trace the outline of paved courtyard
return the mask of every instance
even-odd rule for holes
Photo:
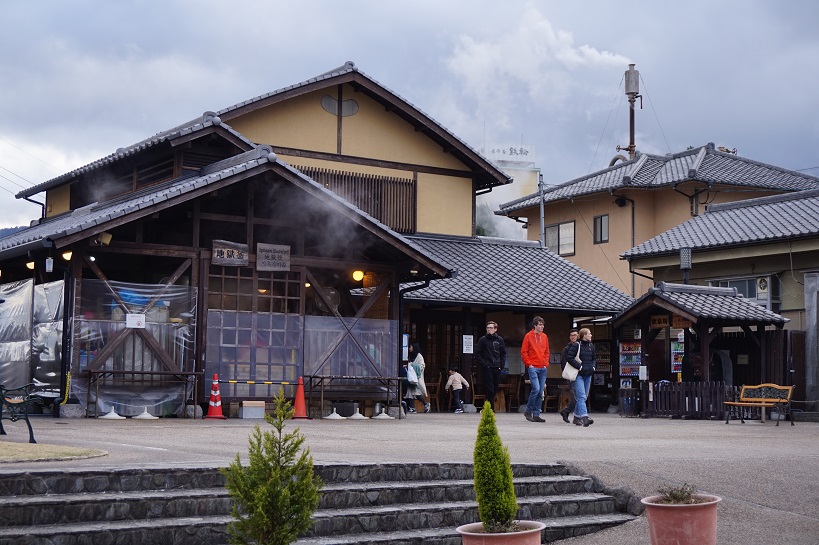
[[[784,545],[819,545],[819,423],[798,422],[793,428],[787,421],[776,428],[775,423],[707,421],[623,418],[610,414],[594,414],[595,424],[585,429],[563,423],[558,414],[548,412],[545,424],[529,423],[520,414],[497,414],[500,432],[514,463],[567,461],[611,486],[630,486],[638,496],[651,495],[662,483],[691,483],[701,490],[724,498],[719,507],[718,544],[723,545],[744,545],[751,542]],[[58,462],[0,463],[0,472],[81,467],[222,466],[246,451],[247,437],[256,424],[268,426],[261,420],[199,420],[177,419],[141,420],[104,420],[39,417],[32,419],[38,443],[96,448],[108,452],[104,457]],[[471,462],[479,414],[414,414],[403,420],[293,420],[307,438],[307,444],[317,462]],[[650,543],[645,516],[636,521],[591,535],[560,542],[569,545],[629,545]],[[3,422],[9,434],[0,441],[26,442],[29,437],[24,423]]]

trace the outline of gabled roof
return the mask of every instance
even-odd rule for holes
[[[632,298],[535,242],[487,238],[431,237],[413,236],[408,238],[438,258],[450,268],[459,271],[455,277],[431,282],[428,288],[406,293],[405,300],[445,305],[468,305],[493,306],[501,308],[529,308],[537,310],[561,310],[586,314],[611,315],[621,311],[632,302]]]
[[[695,182],[780,191],[799,191],[819,188],[819,178],[741,157],[715,149],[714,144],[710,143],[704,146],[665,156],[638,154],[634,159],[544,190],[544,202],[573,199],[581,196],[604,192],[612,193],[619,189],[652,189],[662,187],[673,187],[684,182]],[[535,193],[501,205],[497,215],[514,215],[513,212],[538,205],[538,194]]]
[[[213,132],[217,132],[227,140],[233,142],[240,149],[249,150],[255,148],[254,144],[229,126],[222,124],[221,119],[212,112],[206,112],[201,116],[191,121],[167,130],[127,147],[118,149],[113,153],[103,158],[47,181],[17,193],[16,198],[25,198],[67,183],[74,178],[112,164],[149,148],[168,142],[172,145],[182,144],[194,138]]]
[[[620,314],[616,316],[612,322],[613,327],[618,327],[641,313],[656,312],[655,307],[669,311],[697,324],[706,323],[712,325],[737,326],[764,325],[774,324],[781,327],[789,320],[738,294],[736,288],[723,288],[676,284],[661,282],[657,287],[648,289],[649,291]]]
[[[621,254],[621,258],[628,259],[678,253],[681,248],[691,248],[695,251],[774,242],[804,238],[819,237],[819,190],[810,190],[709,206],[706,213],[691,219]]]
[[[345,82],[382,105],[437,143],[445,150],[465,164],[481,173],[476,180],[476,189],[483,189],[511,183],[511,179],[483,156],[423,111],[396,93],[360,71],[353,62],[349,61],[342,66],[308,80],[261,95],[220,110],[216,114],[226,121],[264,107],[321,89],[330,88]]]
[[[78,238],[87,238],[105,230],[112,222],[132,221],[151,214],[160,205],[181,203],[211,191],[214,186],[227,185],[272,170],[317,198],[388,244],[403,255],[408,263],[415,261],[434,276],[441,277],[449,275],[451,271],[443,265],[430,253],[412,241],[399,234],[294,168],[279,160],[268,146],[259,146],[252,150],[205,167],[199,176],[188,176],[155,185],[100,204],[95,203],[54,218],[43,220],[38,224],[0,239],[0,259],[6,259],[25,254],[29,250],[55,245],[59,248]]]

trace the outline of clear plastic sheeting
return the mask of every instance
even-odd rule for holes
[[[62,376],[62,342],[64,303],[64,280],[34,286],[34,295],[31,349],[31,381],[38,387],[40,395],[59,399]]]
[[[18,387],[31,382],[32,311],[32,302],[34,281],[32,279],[0,285],[0,299],[5,300],[0,305],[0,383],[8,387]]]
[[[186,399],[193,395],[195,326],[197,291],[190,286],[139,284],[110,281],[83,280],[74,293],[80,294],[79,310],[72,323],[72,333],[75,349],[71,364],[72,392],[91,414],[99,415],[113,411],[122,416],[136,416],[145,412],[157,417],[182,413]]]

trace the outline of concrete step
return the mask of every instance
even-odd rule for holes
[[[0,527],[15,525],[28,525],[32,526],[75,523],[89,521],[112,521],[154,519],[176,517],[203,517],[229,515],[233,503],[226,489],[222,488],[180,489],[165,491],[147,491],[98,494],[67,494],[36,496],[32,495],[0,498]]]
[[[232,519],[228,515],[219,517],[189,517],[185,518],[90,522],[84,523],[51,525],[32,527],[19,526],[0,528],[0,542],[4,545],[112,545],[143,545],[156,544],[191,545],[226,545],[228,541],[226,525]]]
[[[299,539],[292,545],[461,545],[461,538],[455,530],[456,526],[430,529],[400,530],[389,532],[378,532],[362,534],[351,534],[317,537],[313,536]],[[547,543],[591,533],[633,520],[632,516],[620,514],[608,514],[604,515],[590,515],[578,517],[562,517],[551,519],[540,519],[546,526],[543,535],[542,542]]]
[[[318,509],[314,515],[314,525],[308,533],[310,537],[318,537],[347,534],[363,534],[402,530],[411,530],[455,527],[479,520],[477,502],[473,501],[442,502],[430,504],[418,503],[337,509]],[[528,520],[572,516],[600,515],[614,512],[613,498],[605,495],[592,493],[579,493],[548,496],[518,497],[519,512],[518,518]]]
[[[0,473],[0,545],[48,544],[53,545],[141,545],[156,543],[226,545],[231,502],[218,468],[33,471],[20,474]],[[454,527],[478,520],[473,485],[471,464],[395,464],[317,464],[316,471],[326,483],[312,529],[299,543],[370,543],[377,544],[426,543],[440,545],[461,543]],[[519,464],[513,467],[520,519],[541,520],[548,525],[543,537],[548,541],[588,533],[634,518],[616,513],[612,497],[593,492],[593,479],[569,474],[566,468],[558,464],[531,465]]]

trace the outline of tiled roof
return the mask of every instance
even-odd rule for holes
[[[644,309],[652,299],[660,299],[694,318],[697,323],[705,321],[716,321],[732,325],[768,324],[783,325],[789,320],[738,294],[735,288],[723,288],[676,284],[662,282],[656,287],[651,289],[613,320],[613,326],[618,327],[636,309]]]
[[[448,142],[447,147],[460,160],[473,163],[486,172],[488,176],[482,176],[478,181],[479,188],[496,186],[511,183],[511,178],[444,126],[429,115],[406,99],[359,70],[351,60],[341,66],[302,82],[257,96],[218,111],[218,115],[228,120],[246,110],[264,106],[268,102],[276,101],[280,97],[286,97],[307,87],[335,85],[339,81],[351,81],[360,86],[364,86],[370,94],[387,101],[393,106],[392,111],[407,118],[412,118],[414,123],[421,122],[425,127],[425,134],[432,139],[434,133]],[[464,155],[460,157],[458,153],[462,151]]]
[[[458,273],[455,277],[431,282],[429,287],[405,294],[405,299],[440,304],[475,304],[483,306],[516,307],[549,310],[565,310],[593,314],[613,314],[622,310],[632,302],[632,298],[561,257],[533,242],[485,238],[446,238],[414,236],[408,237],[452,269],[457,269]]]
[[[799,191],[819,188],[819,178],[741,157],[715,149],[714,144],[710,143],[705,146],[666,156],[640,154],[634,159],[547,189],[544,193],[544,202],[575,198],[580,196],[603,192],[610,193],[618,189],[672,187],[677,184],[688,181],[785,191]],[[501,205],[497,215],[509,215],[517,211],[538,205],[538,194],[535,193]]]
[[[819,189],[746,200],[710,206],[706,213],[691,219],[621,254],[626,259],[649,256],[678,253],[680,248],[691,247],[693,251],[773,242],[781,240],[789,240],[819,236]]]
[[[77,209],[70,213],[49,219],[0,239],[0,259],[18,256],[31,249],[41,248],[61,238],[85,231],[91,236],[102,229],[107,222],[131,214],[137,214],[142,210],[198,190],[220,181],[270,163],[289,171],[326,202],[332,202],[346,209],[350,214],[361,217],[371,230],[382,234],[414,259],[422,259],[427,266],[442,276],[448,274],[449,270],[429,252],[414,241],[396,232],[304,174],[277,158],[269,146],[257,146],[255,149],[207,166],[202,171],[200,176],[189,176],[162,183],[100,204],[96,203]]]
[[[172,141],[178,138],[187,137],[197,132],[217,127],[227,132],[236,139],[246,144],[246,149],[252,149],[255,145],[242,135],[227,125],[223,125],[219,117],[212,112],[205,112],[202,116],[189,122],[157,134],[130,146],[118,149],[113,153],[103,158],[47,181],[34,186],[18,193],[15,197],[20,198],[28,197],[62,184],[75,177],[109,165],[122,159],[164,142]]]

